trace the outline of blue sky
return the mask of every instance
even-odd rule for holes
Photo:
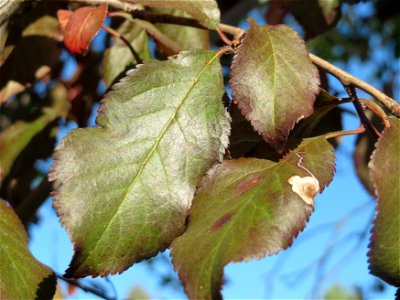
[[[322,295],[323,291],[335,283],[339,283],[345,287],[364,286],[372,286],[377,279],[368,273],[367,256],[366,257],[369,234],[360,241],[359,236],[370,222],[374,212],[375,201],[366,193],[355,174],[352,158],[355,136],[345,137],[336,152],[337,158],[337,170],[334,180],[324,193],[316,198],[315,210],[305,230],[295,241],[293,247],[274,256],[248,262],[231,264],[225,268],[226,283],[223,289],[223,294],[226,299],[277,299],[310,298],[311,296]],[[72,256],[72,245],[65,231],[60,225],[49,199],[39,210],[40,222],[31,226],[31,239],[30,248],[36,258],[61,274],[65,271]],[[159,274],[168,274],[172,265],[161,260],[156,260],[157,273],[150,271],[145,262],[135,265],[122,274],[110,277],[118,292],[119,299],[124,299],[134,285],[142,286],[154,298],[185,299],[185,295],[179,290],[159,286]],[[348,65],[340,65],[343,69],[368,82],[372,75],[370,67],[364,66],[356,59],[352,59]],[[392,299],[395,291],[394,287],[387,287],[383,294],[368,293],[371,299]],[[345,129],[353,129],[359,126],[358,118],[346,113],[343,120]],[[73,298],[88,299],[97,299],[94,295],[78,291]],[[370,4],[359,4],[359,12],[367,15],[370,9]],[[376,52],[377,59],[385,59],[384,50]],[[71,122],[60,134],[62,136],[75,125]],[[261,13],[252,11],[252,17],[259,22]],[[343,89],[333,78],[331,82],[338,91]],[[94,280],[109,288],[108,283],[103,279]],[[38,164],[43,168],[48,168],[49,162]],[[329,274],[324,278],[319,278],[319,272]],[[313,286],[318,286],[317,290],[312,295]],[[369,97],[360,92],[359,97]],[[353,110],[352,105],[347,105],[348,110]],[[73,65],[68,65],[69,70],[73,70]],[[400,96],[397,89],[395,97]]]

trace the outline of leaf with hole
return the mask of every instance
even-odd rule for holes
[[[306,203],[298,193],[298,188],[295,192],[288,181],[294,176],[307,177],[312,175],[318,181],[321,192],[331,181],[335,170],[333,148],[323,137],[304,139],[302,144],[278,163],[254,158],[248,159],[227,160],[215,166],[201,182],[198,189],[190,213],[187,231],[172,243],[172,261],[190,299],[221,299],[220,289],[223,282],[223,267],[229,263],[248,260],[274,254],[290,246],[293,240],[304,228],[313,210],[313,206]],[[308,195],[308,184],[300,188]]]
[[[73,130],[62,142],[55,154],[56,161],[53,168],[51,179],[58,179],[62,184],[57,193],[54,205],[75,246],[74,256],[66,275],[72,277],[94,276],[122,272],[134,263],[153,256],[170,245],[171,241],[184,232],[186,216],[198,182],[214,162],[221,160],[227,144],[230,129],[229,118],[222,103],[224,89],[219,54],[209,50],[194,50],[182,53],[166,61],[149,61],[132,71],[106,95],[97,120],[100,127]]]
[[[375,192],[377,200],[376,216],[373,225],[369,255],[369,265],[371,273],[379,277],[386,282],[400,288],[400,167],[400,120],[394,117],[390,119],[391,127],[385,129],[382,135],[376,145],[376,149],[373,153],[369,164],[370,172],[370,177],[375,187]]]
[[[236,51],[232,64],[232,68],[230,84],[234,102],[238,104],[240,110],[267,142],[277,148],[282,148],[287,139],[290,131],[298,121],[312,114],[313,110],[313,105],[318,88],[319,81],[317,69],[310,61],[304,43],[292,29],[284,25],[270,26],[260,26],[250,19],[250,26]]]

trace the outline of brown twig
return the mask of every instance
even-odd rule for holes
[[[51,183],[48,180],[47,176],[45,176],[36,188],[28,195],[16,209],[16,212],[18,216],[24,224],[28,223],[34,215],[37,210],[45,201],[49,197],[53,187]]]
[[[144,62],[128,40],[122,35],[108,26],[102,25],[101,27],[106,31],[116,38],[120,39],[129,49],[134,57],[137,64],[141,64]]]
[[[101,291],[95,288],[88,286],[85,285],[78,281],[78,280],[66,278],[64,276],[57,274],[56,273],[56,277],[66,282],[79,288],[84,291],[95,295],[103,299],[108,300],[115,300],[115,298],[111,297],[108,296]]]
[[[343,131],[331,132],[327,134],[325,134],[325,138],[327,139],[344,136],[348,135],[359,134],[365,132],[365,127],[363,126],[359,127],[361,128],[356,129]]]
[[[341,69],[335,66],[319,57],[315,55],[310,53],[309,55],[312,62],[335,77],[342,82],[343,85],[347,86],[351,86],[359,88],[377,99],[381,103],[390,110],[393,115],[400,117],[400,104],[393,99],[389,97],[383,93],[379,90],[365,82],[355,77]]]
[[[367,99],[359,98],[359,101],[365,105],[369,110],[381,119],[383,124],[385,128],[387,128],[391,126],[388,116],[386,114],[382,109],[382,108],[372,101]]]
[[[351,86],[345,86],[345,88],[354,106],[361,121],[364,126],[372,135],[377,140],[380,136],[380,134],[372,124],[365,114],[365,113],[358,98],[357,94],[355,90],[354,86],[350,85]]]

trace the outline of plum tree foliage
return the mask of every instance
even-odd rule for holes
[[[1,189],[1,253],[0,296],[7,299],[50,298],[55,290],[55,276],[52,270],[34,259],[27,249],[28,238],[23,225],[34,221],[35,212],[52,190],[53,205],[74,246],[74,255],[63,278],[95,277],[118,273],[170,247],[173,265],[189,298],[220,299],[223,280],[223,269],[226,264],[275,254],[291,246],[295,237],[303,231],[314,209],[314,199],[333,179],[335,171],[335,148],[342,135],[356,134],[371,141],[369,150],[356,148],[357,170],[368,189],[376,198],[377,206],[368,253],[370,272],[396,287],[400,287],[400,106],[394,99],[309,51],[305,42],[335,27],[341,16],[342,1],[338,0],[322,1],[273,1],[267,5],[265,17],[268,25],[261,25],[249,17],[247,30],[221,23],[220,16],[230,6],[226,1],[204,0],[137,0],[26,2],[20,0],[1,6],[0,99],[4,116],[2,121],[0,169]],[[340,105],[353,102],[360,119],[360,128],[342,132]],[[59,119],[74,120],[80,128],[71,130],[54,150]],[[341,82],[348,98],[338,98],[331,92],[326,77],[329,73]],[[50,174],[39,173],[33,162],[51,156],[55,159]],[[107,32],[105,49],[95,52],[91,46],[92,40],[101,29]],[[303,37],[283,22],[290,13],[304,29]],[[68,64],[66,57],[75,57],[77,64],[74,75],[67,79],[63,71]],[[92,108],[101,99],[95,127],[85,127]],[[371,99],[358,98],[357,88],[369,94]],[[105,85],[106,91],[100,98],[97,94],[99,83]],[[28,282],[21,288],[19,281]],[[232,99],[226,93],[230,87]]]

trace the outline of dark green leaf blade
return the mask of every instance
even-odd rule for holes
[[[28,237],[24,227],[11,207],[5,201],[0,200],[0,298],[3,299],[51,299],[55,291],[56,285],[56,279],[54,273],[46,266],[37,261],[28,250]]]
[[[274,254],[290,246],[293,240],[304,227],[313,210],[312,206],[307,204],[294,192],[288,181],[292,176],[311,176],[298,164],[302,160],[303,166],[317,178],[321,191],[332,179],[335,170],[333,148],[323,137],[307,139],[297,148],[278,163],[257,159],[242,159],[226,161],[214,167],[202,181],[195,197],[190,213],[189,225],[186,232],[172,243],[172,257],[175,268],[178,272],[190,299],[221,299],[220,290],[223,279],[223,268],[226,264]]]
[[[220,12],[216,0],[182,0],[178,1],[174,0],[135,0],[135,3],[142,4],[149,7],[160,8],[166,8],[179,10],[187,13],[197,20],[203,25],[211,29],[215,29],[220,21]]]
[[[228,141],[230,127],[228,117],[222,103],[224,90],[219,55],[213,51],[197,50],[182,53],[166,61],[148,61],[134,70],[113,89],[106,97],[97,121],[102,128],[75,129],[63,141],[55,155],[56,160],[51,179],[59,179],[62,184],[54,203],[63,223],[75,244],[75,254],[66,275],[76,277],[121,272],[134,263],[152,256],[169,246],[170,242],[184,230],[185,220],[197,183],[215,161],[221,160]]]
[[[250,19],[250,27],[237,50],[234,57],[230,82],[234,102],[238,104],[241,111],[268,143],[279,149],[286,141],[290,131],[299,120],[312,114],[316,94],[318,90],[319,79],[317,70],[308,57],[308,53],[303,42],[294,31],[285,25],[269,26],[260,26]]]
[[[389,283],[398,287],[400,286],[400,167],[400,120],[396,118],[390,118],[391,127],[385,129],[382,136],[377,143],[369,165],[370,171],[370,176],[375,186],[375,192],[377,199],[377,211],[372,232],[369,256],[370,272]]]

